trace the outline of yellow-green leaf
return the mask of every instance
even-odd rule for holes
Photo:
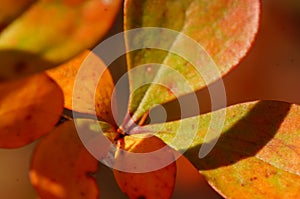
[[[233,66],[237,64],[246,53],[250,47],[253,41],[258,28],[260,8],[260,4],[259,0],[213,0],[209,1],[199,0],[125,0],[125,30],[130,30],[136,28],[145,28],[149,27],[166,28],[178,32],[179,34],[162,29],[153,31],[139,30],[134,34],[126,33],[126,42],[128,50],[133,50],[138,47],[144,47],[127,54],[128,69],[133,69],[144,64],[150,64],[136,72],[129,72],[130,83],[132,95],[131,94],[129,111],[132,116],[134,121],[136,121],[155,104],[161,104],[169,101],[175,98],[174,93],[178,96],[183,95],[201,88],[210,83],[229,71]],[[201,65],[200,74],[195,68],[200,69],[195,65],[198,61]],[[154,63],[168,65],[170,68],[158,66]],[[165,49],[161,49],[162,45]],[[189,39],[185,38],[186,35]]]
[[[60,64],[68,60],[83,51],[84,49],[93,47],[104,35],[112,25],[115,17],[120,8],[121,0],[113,0],[109,1],[103,0],[63,0],[59,1],[53,0],[39,0],[30,7],[19,17],[7,26],[0,34],[0,57],[1,61],[0,74],[0,79],[8,79],[30,74],[41,71]]]
[[[220,138],[216,137],[209,142],[213,143],[214,139],[218,139],[218,141],[210,153],[203,158],[199,159],[199,151],[201,147],[211,143],[203,143],[204,138],[209,128],[214,129],[214,124],[210,123],[212,114],[217,113],[214,112],[204,115],[198,117],[199,121],[195,123],[195,118],[190,118],[180,121],[142,127],[147,131],[159,131],[158,136],[167,143],[179,150],[187,150],[185,155],[207,178],[210,184],[216,188],[223,196],[230,198],[297,198],[300,194],[300,150],[299,146],[300,134],[300,106],[296,105],[292,105],[284,102],[268,101],[260,101],[256,102],[246,103],[233,106],[226,109],[226,119]],[[191,145],[185,146],[180,143],[187,139],[191,139],[190,132],[196,129],[196,133]],[[182,136],[174,141],[175,134],[181,132]]]

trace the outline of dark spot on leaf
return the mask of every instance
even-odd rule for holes
[[[80,192],[80,194],[82,197],[86,196],[85,192]]]
[[[28,121],[32,119],[32,115],[27,115],[25,118],[26,121]]]
[[[146,199],[146,197],[142,195],[140,196],[138,196],[137,199]]]
[[[25,71],[26,71],[26,70],[28,67],[26,63],[21,61],[19,62],[17,62],[14,67],[14,71],[17,73],[21,73]]]
[[[272,176],[277,174],[277,172],[273,171],[266,171],[265,176],[267,178],[271,177]]]
[[[163,14],[162,15],[164,19],[167,15],[167,10],[164,10]]]
[[[166,182],[162,183],[165,185],[163,186],[167,188],[168,187],[168,183]]]
[[[246,185],[242,183],[241,186],[244,187]]]
[[[251,181],[257,180],[257,177],[254,177],[250,178],[250,182]]]
[[[74,168],[75,166],[76,165],[72,162],[71,161],[70,168]]]
[[[88,171],[87,173],[86,171],[86,176],[89,177],[95,177],[95,173],[90,171]]]

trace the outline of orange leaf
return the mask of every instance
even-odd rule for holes
[[[9,148],[13,148],[23,146],[35,140],[50,131],[58,121],[63,110],[63,95],[60,88],[54,81],[44,74],[39,74],[26,79],[24,79],[12,82],[8,82],[0,84],[0,116],[1,120],[0,127],[0,147]]]
[[[103,63],[101,59],[90,51],[87,50],[78,56],[66,63],[56,68],[47,71],[48,74],[60,85],[63,90],[65,99],[65,107],[72,110],[80,112],[93,114],[90,110],[96,109],[97,116],[109,122],[113,122],[113,119],[111,109],[111,97],[114,86],[112,78],[104,63]],[[92,75],[79,76],[81,77],[76,79],[77,74],[84,61],[89,66],[84,69],[88,69],[87,74],[94,74]],[[73,106],[72,102],[74,97],[73,92],[75,81],[77,81],[81,86],[75,88],[79,89],[80,96],[76,96],[76,103],[81,103]],[[100,79],[98,85],[96,85],[99,79],[94,71],[98,73],[103,70],[103,74]],[[91,89],[97,86],[96,90]],[[95,103],[95,107],[91,106]]]
[[[96,199],[98,196],[98,189],[94,178],[93,178],[88,174],[97,170],[98,161],[92,157],[82,144],[77,134],[73,121],[68,121],[59,126],[55,130],[42,140],[36,148],[31,165],[30,176],[30,180],[41,198],[46,199],[79,199],[77,198]]]
[[[136,199],[159,199],[170,198],[173,192],[175,183],[176,173],[176,164],[174,154],[169,150],[164,151],[163,157],[161,153],[153,156],[149,158],[145,158],[149,161],[145,161],[137,157],[137,159],[127,159],[126,153],[122,152],[119,148],[116,153],[116,164],[122,164],[123,169],[142,168],[140,167],[146,168],[150,165],[154,164],[161,160],[161,158],[171,160],[172,163],[165,167],[160,169],[140,174],[138,170],[135,171],[139,173],[131,173],[122,171],[114,170],[114,174],[118,184],[123,192],[127,194],[129,198]],[[160,149],[167,145],[158,138],[153,136],[148,138],[139,138],[131,136],[125,136],[125,138],[120,140],[121,148],[129,152],[137,153],[141,154],[142,153],[146,154]]]

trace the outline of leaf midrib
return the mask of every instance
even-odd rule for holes
[[[147,102],[145,102],[149,95],[149,90],[153,87],[152,85],[154,84],[151,84],[147,89],[144,95],[139,103],[139,104],[136,109],[132,117],[136,122],[141,116],[136,116],[138,115],[137,113],[140,108]],[[159,68],[153,80],[153,82],[158,82],[162,75],[164,70],[163,69],[165,68],[161,67],[163,68]],[[172,43],[172,44],[169,49],[173,49],[176,44],[176,42],[178,39],[180,35],[181,34],[177,34],[176,37]],[[186,22],[187,14],[192,4],[192,2],[189,2],[188,8],[185,11],[185,18],[182,20]],[[163,60],[162,64],[166,63],[167,58],[172,54],[169,50]],[[177,31],[181,33],[185,28],[186,26],[186,23],[183,23],[183,25],[180,30]],[[145,112],[144,114],[146,114]]]

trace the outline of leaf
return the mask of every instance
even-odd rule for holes
[[[214,124],[210,124],[211,117],[215,112],[200,116],[199,123],[193,123],[194,118],[189,118],[185,120],[173,122],[168,123],[165,125],[156,125],[144,127],[143,131],[161,131],[156,135],[167,143],[179,150],[187,149],[185,155],[207,178],[210,184],[216,188],[224,197],[233,198],[269,198],[297,198],[300,193],[300,162],[299,155],[300,151],[299,147],[300,133],[300,107],[297,105],[292,105],[283,102],[269,101],[262,101],[258,102],[246,103],[233,106],[226,109],[226,117],[225,124],[220,137],[217,143],[209,154],[200,160],[199,155],[199,149],[204,145],[210,143],[203,143],[204,137],[210,126],[214,130]],[[185,145],[181,145],[179,141],[186,140],[193,128],[195,129],[198,127],[196,135],[193,139],[193,143],[189,146]],[[188,135],[185,137],[181,137],[175,142],[171,142],[178,130]]]
[[[137,154],[141,154],[142,153],[147,156],[148,153],[156,151],[166,146],[159,138],[155,137],[141,138],[142,137],[125,136],[125,138],[119,141],[120,147],[116,152],[115,159],[116,157],[115,164],[121,164],[124,171],[114,169],[114,175],[118,184],[123,192],[128,195],[129,198],[134,199],[164,199],[170,198],[173,192],[175,184],[176,170],[176,164],[174,154],[170,153],[170,151],[164,151],[162,156],[161,152],[158,157],[158,154],[149,157],[140,158],[140,156],[134,156],[133,160],[129,155],[120,149],[124,149],[125,151],[130,152]],[[170,164],[162,168],[152,171],[150,171],[152,166],[159,163],[162,159],[162,158],[171,160]],[[139,172],[146,168],[150,168],[148,172]],[[126,172],[127,169],[134,172]]]
[[[167,102],[175,98],[174,93],[177,97],[202,88],[226,73],[244,57],[253,41],[258,28],[260,8],[260,0],[214,0],[210,1],[196,0],[179,1],[169,0],[127,0],[125,3],[125,30],[143,27],[145,29],[126,33],[127,50],[136,50],[127,54],[127,61],[129,69],[133,69],[148,63],[148,67],[142,67],[138,73],[134,71],[129,73],[132,94],[130,100],[129,113],[133,114],[132,118],[135,122],[154,105]],[[166,28],[177,31],[181,34],[164,29],[154,30],[145,27],[153,27]],[[153,63],[163,64],[169,66],[169,68],[156,65]]]
[[[95,179],[90,175],[97,170],[98,162],[86,149],[79,138],[73,121],[67,121],[59,126],[39,143],[36,148],[32,160],[30,172],[30,179],[39,196],[44,199],[64,199],[68,198],[77,199],[81,198],[94,199],[98,198],[98,188]]]
[[[118,0],[107,1],[105,0],[68,0],[56,1],[40,0],[34,4],[22,15],[11,23],[0,35],[0,58],[4,67],[0,67],[0,79],[8,79],[26,75],[41,71],[58,65],[68,60],[81,52],[85,49],[93,47],[104,35],[110,28],[119,9],[122,1]]]
[[[0,6],[1,4],[0,11],[0,31],[5,28],[8,24],[21,14],[27,8],[35,1],[33,0],[23,0],[16,2],[15,2],[8,0],[0,0]]]
[[[87,50],[78,56],[64,64],[56,68],[47,71],[47,74],[55,80],[59,84],[62,89],[64,93],[65,103],[65,107],[71,110],[76,111],[83,113],[88,113],[92,114],[94,109],[95,109],[97,116],[113,124],[113,118],[111,108],[111,101],[114,84],[111,76],[105,65],[100,58],[90,51]],[[75,85],[76,80],[77,81],[76,92],[73,92]],[[101,78],[96,75],[102,73]],[[81,75],[78,75],[78,73],[81,69]],[[84,65],[89,67],[80,68]],[[100,79],[98,84],[98,78]],[[98,88],[94,90],[93,88]],[[95,104],[95,107],[92,105]]]
[[[61,90],[57,84],[45,74],[38,74],[29,78],[18,80],[19,81],[8,82],[0,84],[0,116],[1,120],[0,127],[0,147],[7,148],[13,148],[20,147],[32,142],[43,135],[49,132],[59,120],[63,110],[63,95]]]

